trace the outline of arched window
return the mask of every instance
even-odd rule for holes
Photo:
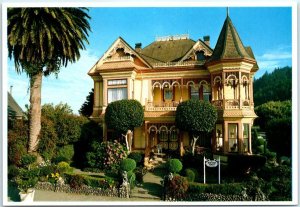
[[[211,99],[211,88],[207,85],[203,85],[203,100],[210,101]]]

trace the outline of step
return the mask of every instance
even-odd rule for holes
[[[130,197],[133,198],[144,198],[142,199],[148,198],[146,199],[160,200],[160,197],[153,195],[149,194],[149,192],[148,191],[144,189],[139,187],[136,187],[132,190],[131,195]]]

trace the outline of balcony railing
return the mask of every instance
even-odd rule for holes
[[[175,62],[159,63],[154,63],[153,66],[154,68],[161,67],[174,67],[189,66],[199,66],[204,64],[204,61],[178,61],[180,62]]]
[[[225,102],[225,108],[223,105],[223,100],[216,100],[212,101],[212,104],[218,109],[247,109],[251,108],[251,104],[249,100],[242,100],[242,104],[240,108],[240,103],[239,99],[226,99]]]
[[[179,102],[174,101],[168,102],[152,102],[148,101],[145,106],[145,110],[148,111],[176,111],[177,105],[178,107]]]

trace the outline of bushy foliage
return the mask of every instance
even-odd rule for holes
[[[180,175],[175,175],[170,182],[166,183],[165,190],[166,188],[167,196],[168,198],[173,200],[182,200],[186,197],[186,193],[188,189],[189,185],[189,184],[185,177],[179,176]]]
[[[81,126],[88,121],[85,117],[78,116],[73,114],[71,108],[66,104],[62,104],[62,103],[55,106],[52,104],[46,104],[42,106],[42,115],[53,122],[57,136],[59,139],[57,140],[57,144],[62,146],[65,145],[73,143],[79,140],[79,139],[81,135]]]
[[[90,167],[102,169],[106,171],[113,171],[118,172],[120,163],[121,161],[122,160],[126,158],[128,154],[127,150],[125,146],[116,141],[112,142],[103,142],[101,143],[94,141],[92,145],[92,151],[91,151],[87,153],[87,157],[88,163]]]
[[[21,160],[21,164],[23,167],[27,167],[35,162],[36,162],[37,158],[35,155],[30,154],[26,154],[22,156]]]
[[[167,163],[167,168],[169,172],[174,173],[179,173],[182,169],[183,166],[180,160],[178,159],[169,159]]]
[[[73,188],[77,189],[83,186],[84,184],[85,179],[84,178],[82,175],[76,174],[72,176],[71,176],[69,180],[69,184],[71,188]]]
[[[189,168],[185,169],[185,175],[189,183],[190,182],[194,182],[196,178],[197,180],[198,178],[198,173],[196,169],[192,168]]]
[[[54,155],[55,157],[56,150],[56,146],[58,138],[57,135],[54,123],[49,119],[44,116],[42,116],[41,119],[41,131],[39,135],[39,140],[38,151],[43,158],[47,160],[51,160]]]
[[[256,123],[265,131],[267,136],[268,146],[271,150],[276,152],[280,156],[284,155],[285,156],[291,156],[292,132],[292,115],[291,108],[292,110],[292,105],[291,101],[275,102],[272,101],[255,108],[256,113],[259,117]]]
[[[141,103],[136,100],[120,100],[111,103],[107,106],[105,116],[105,121],[107,125],[108,128],[113,129],[119,132],[124,133],[128,131],[126,130],[132,130],[136,127],[137,127],[141,126],[144,120],[144,111],[142,106]]]
[[[243,189],[243,184],[239,183],[234,183],[216,184],[208,184],[210,185],[199,183],[189,183],[188,195],[189,194],[194,194],[209,193],[216,194],[229,195],[233,195],[240,194]]]
[[[255,121],[255,123],[259,125],[262,130],[264,130],[267,128],[268,124],[271,120],[278,119],[292,118],[291,117],[292,102],[290,100],[288,101],[282,101],[284,102],[276,101],[271,101],[263,104],[257,107],[255,107],[255,112],[258,116],[258,117]]]
[[[212,106],[209,102],[205,101],[195,100],[190,100],[182,102],[178,106],[176,112],[175,122],[178,129],[192,133],[194,135],[205,132],[209,132],[214,128],[216,120],[217,120],[217,112],[214,106]]]
[[[21,165],[21,157],[27,153],[27,146],[29,134],[28,129],[28,122],[24,120],[15,120],[14,124],[12,128],[8,130],[8,164],[12,164],[17,166]]]
[[[79,113],[84,116],[89,117],[92,115],[93,111],[94,95],[94,87],[89,93],[87,97],[86,96],[86,101],[84,102],[79,110]]]
[[[72,159],[74,155],[74,146],[72,145],[66,145],[58,148],[57,157],[62,157],[66,158],[66,159],[69,163]]]
[[[290,67],[283,67],[285,68],[280,68],[276,69],[271,73],[266,72],[263,76],[258,79],[254,81],[253,85],[254,97],[254,102],[256,106],[258,106],[267,102],[272,101],[280,101],[291,100],[292,94],[292,68]]]
[[[100,143],[102,140],[102,127],[97,123],[93,121],[89,121],[81,126],[81,134],[80,139],[78,142],[74,143],[74,152],[73,163],[76,167],[81,168],[85,168],[90,166],[86,164],[88,163],[88,162],[86,154],[89,152],[93,151],[93,147],[92,146],[94,142],[96,142]]]
[[[136,164],[135,160],[134,160],[130,158],[126,158],[126,159],[121,160],[120,165],[120,169],[121,171],[125,171],[127,172],[132,171],[136,168]]]
[[[74,168],[70,167],[69,163],[65,162],[61,161],[63,162],[59,162],[57,165],[57,169],[58,173],[62,174],[67,172],[69,173],[73,171],[73,169]]]

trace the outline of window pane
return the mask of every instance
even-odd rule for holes
[[[222,124],[216,124],[216,148],[217,151],[223,151],[223,131]]]
[[[164,100],[172,100],[173,98],[173,93],[172,89],[166,88],[164,88]]]
[[[244,152],[248,152],[249,150],[249,124],[243,124],[243,140]]]
[[[108,80],[108,84],[109,86],[114,85],[126,85],[127,84],[127,80],[125,79],[117,79],[115,80]]]
[[[211,90],[208,86],[204,85],[206,86],[203,86],[203,100],[210,101],[211,99]]]
[[[194,88],[193,86],[189,87],[191,88],[191,99],[198,100],[199,100],[199,92],[198,88]]]
[[[108,91],[108,103],[110,103],[114,101],[126,99],[128,98],[127,93],[127,88],[109,88]]]
[[[228,138],[229,142],[229,151],[232,152],[238,152],[238,138],[237,140],[238,130],[237,132],[238,125],[236,124],[228,124],[228,134],[229,140]]]

